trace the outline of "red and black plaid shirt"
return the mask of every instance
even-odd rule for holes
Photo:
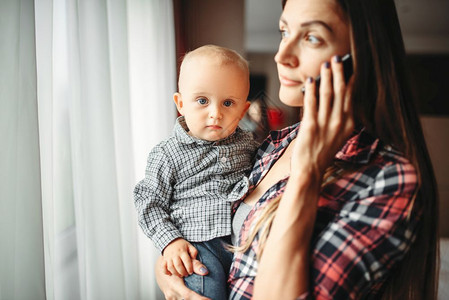
[[[344,175],[337,180],[325,185],[321,192],[318,204],[318,209],[312,244],[310,279],[311,284],[309,292],[299,298],[334,299],[356,299],[376,298],[391,270],[404,257],[415,237],[415,231],[421,210],[412,205],[418,186],[416,171],[410,162],[389,147],[385,147],[365,131],[361,130],[353,135],[337,154],[335,159],[349,162],[357,166],[358,171]],[[273,132],[261,146],[256,157],[256,162],[250,177],[250,193],[297,135],[299,124]],[[228,281],[231,291],[230,299],[251,299],[254,281],[257,271],[256,253],[258,244],[257,236],[248,252],[235,254]],[[268,203],[284,191],[288,176],[270,188],[255,205],[245,220],[241,230],[239,242],[246,239],[254,222]],[[234,213],[240,202],[233,206]],[[277,274],[272,274],[274,281]]]

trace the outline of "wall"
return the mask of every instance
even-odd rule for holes
[[[449,117],[441,117],[423,116],[421,120],[426,141],[431,158],[437,182],[440,201],[440,205],[439,209],[440,215],[440,235],[443,237],[449,237],[449,220],[448,216],[449,208],[449,159],[448,155],[449,143]]]
[[[419,53],[430,54],[449,53],[449,19],[446,14],[449,10],[449,1],[445,0],[396,0],[396,5],[403,35],[404,42],[408,53]]]
[[[449,53],[449,19],[446,14],[449,10],[449,1],[445,0],[395,0],[404,39],[408,53]],[[281,11],[281,0],[245,0],[246,6],[246,30],[248,35],[245,41],[245,46],[248,51],[255,52],[276,52],[278,40],[279,42],[278,21]]]
[[[244,47],[244,1],[238,0],[185,0],[181,1],[183,20],[183,26],[185,45],[186,50],[192,50],[204,44],[215,44],[233,49],[243,55],[245,54]]]
[[[280,102],[278,94],[280,86],[276,65],[274,61],[274,57],[275,53],[249,52],[247,56],[250,66],[251,73],[256,74],[265,75],[267,80],[266,83],[266,89],[265,94],[268,107],[280,109],[283,113],[285,117],[284,119],[284,123],[282,127],[293,124],[299,120],[299,109],[293,109],[287,106]]]

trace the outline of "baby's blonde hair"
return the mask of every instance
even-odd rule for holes
[[[180,79],[183,72],[183,67],[191,60],[195,58],[202,57],[213,59],[216,59],[216,62],[221,65],[234,65],[241,69],[245,73],[249,80],[249,65],[248,61],[244,58],[236,51],[225,47],[209,44],[197,48],[185,54],[182,59],[180,68],[179,77]],[[178,81],[178,87],[179,85],[179,79]]]

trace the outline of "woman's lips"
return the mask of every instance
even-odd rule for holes
[[[292,80],[288,78],[281,75],[280,74],[279,78],[281,85],[288,86],[297,86],[302,84],[302,81],[298,81]]]

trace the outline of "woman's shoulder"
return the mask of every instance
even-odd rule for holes
[[[358,198],[363,198],[371,196],[393,194],[399,193],[404,194],[414,194],[418,187],[418,172],[414,165],[406,156],[391,145],[387,145],[377,138],[367,132],[362,130],[349,139],[348,141],[336,156],[337,161],[342,162],[347,170],[346,175],[342,177],[338,185],[348,186],[352,192],[358,191],[352,195]],[[347,181],[347,185],[342,184]]]
[[[369,163],[362,167],[354,174],[348,176],[350,181],[354,181],[358,191],[358,198],[362,199],[372,197],[382,199],[388,199],[392,197],[399,197],[405,200],[410,201],[415,196],[419,186],[419,178],[417,170],[411,161],[405,157],[402,153],[389,146],[381,146],[379,150],[374,154]]]
[[[399,151],[396,147],[386,144],[381,140],[363,129],[354,132],[356,133],[350,138],[336,155],[336,159],[354,165],[359,166],[363,171],[363,166],[380,170],[394,166],[398,168],[410,168],[414,170],[413,164],[406,158],[405,154]]]
[[[406,158],[404,154],[393,147],[389,145],[383,145],[379,150],[377,155],[374,158],[373,165],[377,167],[385,172],[386,170],[395,171],[395,173],[402,174],[409,173],[417,176],[417,171],[413,163],[407,158]]]
[[[379,151],[379,156],[378,163],[380,167],[381,172],[377,177],[385,181],[390,182],[394,182],[398,188],[403,188],[407,187],[414,190],[418,185],[419,180],[418,177],[418,171],[414,165],[405,155],[394,148],[392,146],[386,145]]]

